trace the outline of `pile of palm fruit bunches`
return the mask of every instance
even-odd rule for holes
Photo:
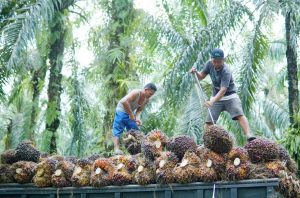
[[[123,143],[129,154],[113,156],[109,158],[105,158],[95,154],[88,157],[79,159],[75,157],[64,157],[56,155],[51,156],[45,153],[39,152],[30,141],[24,141],[18,144],[16,148],[6,151],[1,154],[0,177],[0,183],[33,183],[39,187],[48,187],[87,186],[102,187],[110,185],[119,185],[138,184],[143,185],[156,183],[161,184],[203,182],[228,181],[251,179],[279,178],[280,181],[277,190],[281,192],[285,197],[299,197],[300,193],[300,183],[296,176],[297,169],[296,164],[291,158],[286,150],[281,146],[269,140],[262,138],[258,138],[248,143],[243,147],[234,147],[234,141],[231,135],[220,126],[214,125],[205,129],[203,136],[203,145],[197,145],[191,137],[185,136],[179,136],[168,138],[161,130],[153,130],[145,135],[141,132],[132,130],[126,133]]]

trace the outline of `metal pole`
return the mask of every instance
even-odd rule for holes
[[[204,103],[206,101],[206,97],[204,92],[202,88],[196,73],[194,73],[194,77],[196,82],[197,87],[198,87],[197,91],[200,101],[201,99]],[[207,107],[208,111],[209,114],[213,124],[215,124],[212,114],[209,107]]]

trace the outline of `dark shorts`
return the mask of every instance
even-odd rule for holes
[[[211,113],[215,123],[218,119],[221,113],[221,112],[226,111],[230,114],[232,119],[235,120],[237,120],[237,116],[239,116],[244,115],[241,101],[239,97],[235,97],[237,98],[234,98],[227,100],[215,102],[213,106],[210,109]],[[210,115],[208,114],[206,119],[206,123],[211,123],[212,121]]]
[[[139,130],[139,128],[137,126],[136,122],[130,119],[128,114],[124,112],[118,111],[115,114],[113,125],[113,136],[116,137],[120,137],[122,134],[125,128],[126,128],[126,131],[128,131],[132,129]]]

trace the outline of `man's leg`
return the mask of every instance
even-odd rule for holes
[[[244,115],[240,115],[234,118],[236,118],[236,119],[239,123],[244,133],[247,138],[250,137],[250,129],[249,124],[247,119]]]
[[[241,100],[238,98],[233,98],[228,100],[227,99],[225,106],[226,112],[227,110],[230,114],[233,120],[237,120],[239,123],[242,129],[244,134],[249,142],[250,141],[256,138],[251,134],[251,130],[247,119],[244,115],[242,107]]]
[[[116,155],[124,153],[120,150],[119,141],[121,134],[122,134],[125,127],[125,124],[123,122],[123,113],[121,112],[116,112],[113,124],[113,135],[114,151]]]

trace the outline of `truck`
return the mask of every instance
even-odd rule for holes
[[[279,182],[278,178],[272,178],[268,179],[259,179],[235,181],[220,181],[212,183],[206,183],[200,182],[184,184],[165,184],[161,185],[157,184],[151,184],[143,186],[139,185],[110,186],[99,188],[87,186],[88,187],[74,187],[52,188],[54,187],[39,188],[31,184],[18,184],[14,183],[4,184],[0,184],[0,197],[3,198],[275,198],[280,196],[276,191],[276,187],[278,186]]]

